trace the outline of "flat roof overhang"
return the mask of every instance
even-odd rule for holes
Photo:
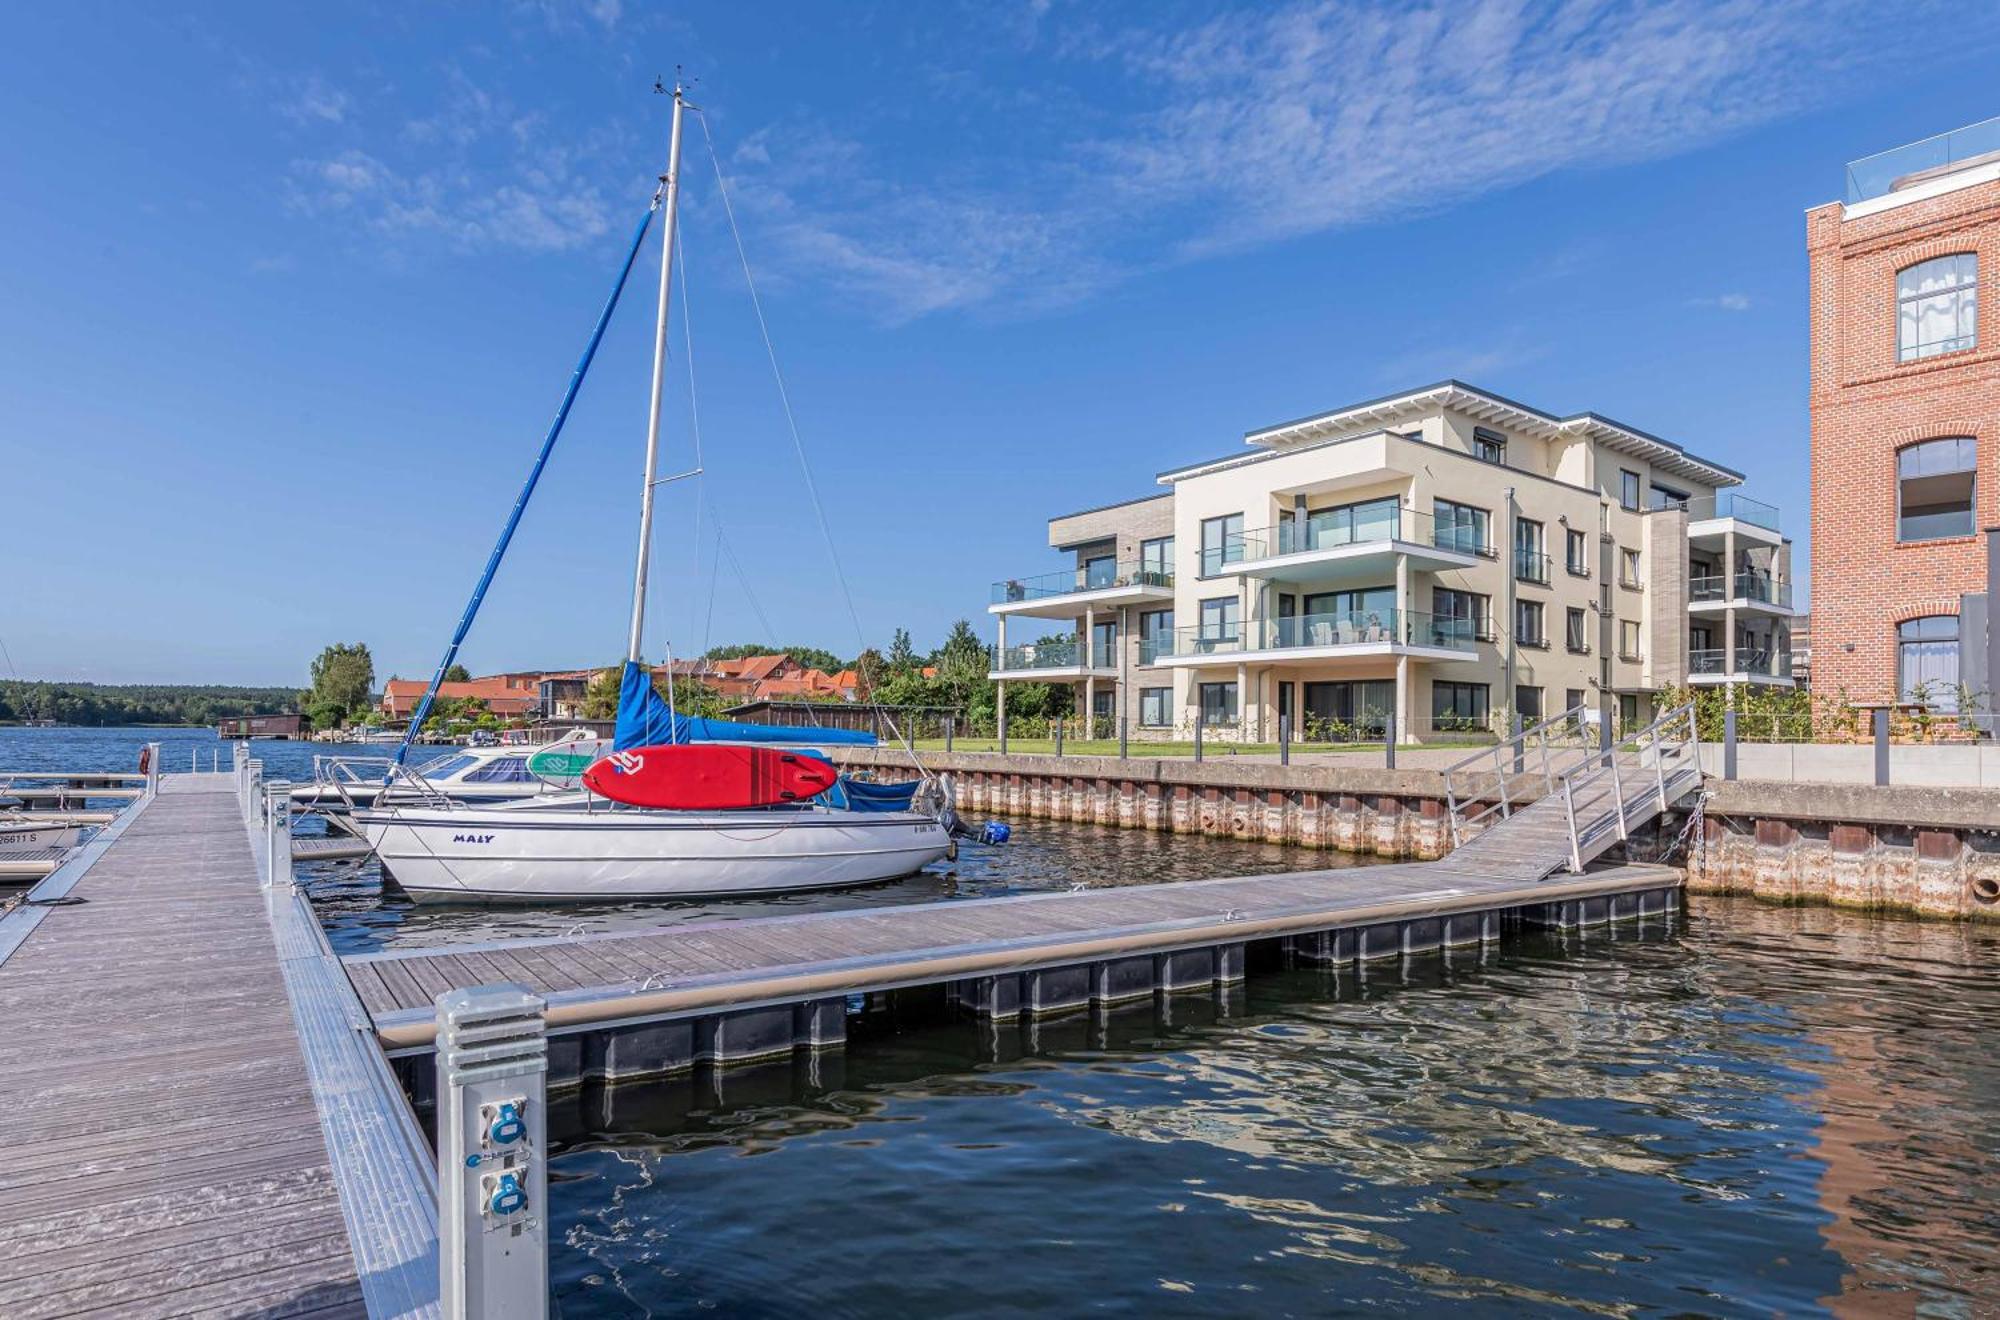
[[[1060,619],[1081,617],[1086,611],[1101,607],[1114,608],[1126,605],[1174,601],[1174,589],[1170,586],[1132,584],[1071,592],[1030,599],[989,604],[989,613],[997,615],[1016,615]]]
[[[1300,551],[1253,560],[1242,560],[1227,566],[1227,573],[1262,579],[1280,578],[1304,581],[1366,574],[1362,570],[1392,568],[1398,556],[1408,558],[1411,567],[1422,572],[1473,568],[1490,561],[1476,555],[1411,541],[1384,539],[1321,549]]]

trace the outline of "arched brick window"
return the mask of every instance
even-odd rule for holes
[[[1978,260],[1976,253],[1958,253],[1916,263],[1897,272],[1898,361],[1911,361],[1943,353],[1973,348],[1977,342]]]
[[[1972,535],[1976,492],[1976,441],[1969,436],[1922,440],[1897,450],[1897,540],[1906,542]]]
[[[1960,682],[1959,659],[1959,618],[1953,615],[1933,615],[1904,620],[1897,625],[1898,693],[1900,700],[1923,702],[1934,710],[1956,712]]]

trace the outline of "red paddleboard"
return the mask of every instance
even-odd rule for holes
[[[683,744],[642,747],[615,753],[594,763],[582,774],[583,783],[595,794],[632,806],[669,809],[710,810],[772,805],[812,798],[833,786],[838,775],[833,765],[820,758],[780,748],[715,744]]]

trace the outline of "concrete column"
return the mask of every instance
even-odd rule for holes
[[[1247,741],[1249,728],[1248,683],[1248,665],[1240,662],[1237,667],[1236,682],[1238,693],[1239,725],[1238,741]]]
[[[1080,713],[1086,722],[1091,719],[1094,711],[1095,677],[1094,634],[1094,607],[1087,606],[1084,618],[1084,644],[1082,652],[1084,664],[1084,708]]]
[[[1411,658],[1406,655],[1397,657],[1395,676],[1395,700],[1394,704],[1396,728],[1408,737],[1415,728],[1412,719],[1412,707]]]
[[[1724,660],[1723,671],[1726,677],[1736,673],[1737,653],[1736,641],[1737,631],[1736,610],[1732,607],[1726,608],[1723,616],[1724,632]],[[1733,691],[1734,683],[1730,683],[1731,692],[1730,698],[1733,705]]]
[[[996,681],[996,732],[1004,743],[1006,724],[1005,691],[1006,686],[1004,681]],[[1007,615],[1002,614],[998,616],[998,635],[996,668],[1004,671],[1005,657],[1007,645]]]

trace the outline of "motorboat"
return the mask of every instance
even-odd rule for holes
[[[517,744],[460,748],[415,767],[392,774],[394,760],[385,757],[317,756],[314,761],[314,782],[293,787],[290,794],[294,808],[344,816],[355,809],[393,802],[425,803],[441,799],[471,805],[494,805],[575,790],[580,774],[610,745],[585,728],[576,728],[553,740],[527,745]]]

